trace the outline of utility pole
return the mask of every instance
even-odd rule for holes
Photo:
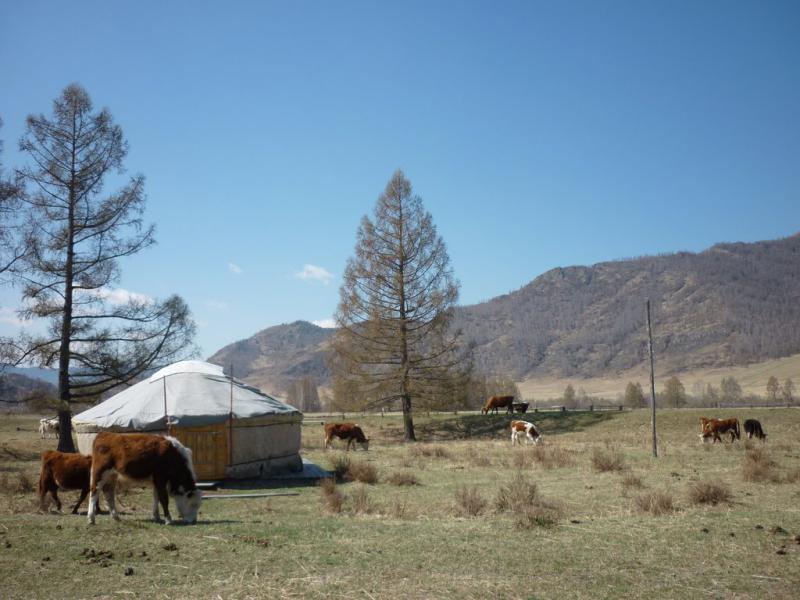
[[[656,422],[656,399],[655,388],[654,369],[653,348],[650,309],[650,300],[646,299],[646,316],[648,336],[648,347],[650,363],[651,408],[652,444],[653,457],[658,458],[657,445]]]

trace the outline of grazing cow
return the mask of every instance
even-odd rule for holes
[[[526,446],[531,440],[535,445],[540,441],[542,436],[534,424],[530,422],[515,420],[510,423],[511,433],[511,440],[512,446],[518,442],[521,443],[518,438],[524,435]]]
[[[172,520],[169,510],[169,494],[173,497],[182,520],[186,523],[195,524],[203,493],[196,486],[196,476],[193,468],[191,451],[174,438],[148,434],[124,434],[100,432],[93,441],[88,519],[90,524],[94,524],[98,500],[98,490],[102,490],[107,500],[112,517],[119,520],[115,504],[115,488],[117,476],[144,484],[151,483],[153,487],[153,521],[162,522],[159,515],[159,502],[163,508],[165,523],[170,524]]]
[[[767,435],[763,431],[762,427],[759,421],[754,419],[746,419],[743,425],[748,439],[750,439],[754,436],[763,441],[766,441]]]
[[[701,438],[704,442],[711,436],[714,443],[721,441],[720,434],[727,433],[731,436],[731,443],[740,438],[740,432],[738,419],[733,418],[727,419],[712,419],[706,420]]]
[[[39,432],[41,438],[50,438],[52,433],[57,439],[59,436],[60,426],[58,418],[47,419],[47,417],[39,420]]]
[[[362,430],[357,424],[351,423],[323,423],[325,436],[325,450],[329,447],[334,436],[347,441],[347,450],[350,450],[351,445],[359,444],[365,451],[368,451],[369,441],[365,436]]]
[[[507,413],[513,414],[513,404],[514,396],[491,396],[486,402],[482,410],[482,414],[487,414],[491,411],[497,414],[499,408],[507,408]]]
[[[72,514],[77,514],[80,505],[89,493],[90,481],[91,457],[73,453],[64,453],[56,451],[44,451],[41,456],[41,469],[38,487],[40,510],[47,510],[45,499],[48,492],[56,504],[58,511],[62,510],[62,505],[57,495],[57,490],[80,490],[80,497],[72,509]]]

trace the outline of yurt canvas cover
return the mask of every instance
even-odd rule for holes
[[[182,361],[164,368],[146,380],[75,416],[73,420],[80,453],[89,454],[94,437],[99,431],[169,433],[193,450],[194,468],[200,479],[218,479],[226,477],[254,477],[289,470],[302,470],[302,463],[299,453],[302,412],[242,382],[225,376],[221,367],[200,361]]]

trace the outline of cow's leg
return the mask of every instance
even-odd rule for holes
[[[77,502],[72,509],[72,514],[77,514],[79,507],[87,496],[89,492],[88,486],[81,489],[80,497]]]
[[[153,521],[157,523],[161,523],[162,521],[160,517],[159,508],[159,497],[157,489],[155,485],[153,487],[153,500],[152,511]]]
[[[119,521],[120,518],[116,509],[115,495],[116,481],[116,474],[111,471],[106,471],[101,479],[100,486],[109,508],[111,515],[114,520]],[[97,500],[99,504],[99,496]]]
[[[169,499],[166,484],[166,482],[153,482],[164,514],[164,523],[169,525],[172,521],[169,509]]]
[[[89,501],[87,513],[87,517],[89,524],[95,524],[95,517],[98,510],[98,504],[99,500],[98,493],[98,482],[101,476],[100,472],[101,468],[98,460],[93,460],[90,475]]]

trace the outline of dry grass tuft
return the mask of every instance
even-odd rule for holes
[[[387,479],[388,483],[397,486],[410,486],[419,485],[419,482],[416,476],[412,473],[405,471],[399,471],[391,474]]]
[[[507,485],[501,486],[494,502],[497,512],[511,512],[515,517],[515,521],[518,526],[528,529],[533,527],[550,526],[556,524],[560,516],[561,510],[557,505],[542,498],[535,482],[526,477],[521,473],[517,473]]]
[[[376,511],[375,503],[370,499],[368,491],[366,487],[362,485],[357,487],[352,493],[350,497],[352,502],[352,509],[354,514],[370,514]]]
[[[746,481],[759,482],[780,482],[780,476],[777,470],[777,464],[764,449],[756,448],[745,452],[742,467],[743,477]]]
[[[340,454],[334,457],[330,460],[331,470],[334,474],[334,477],[339,481],[343,480],[349,471],[351,465],[349,457]]]
[[[414,445],[409,449],[409,453],[413,456],[417,457],[440,458],[448,459],[452,457],[451,452],[441,445],[427,444],[421,444],[419,443]]]
[[[532,456],[535,462],[547,470],[569,466],[574,463],[569,452],[560,446],[556,445],[537,445],[533,447]]]
[[[620,481],[623,489],[623,495],[627,494],[630,490],[635,489],[642,489],[645,487],[643,482],[640,476],[631,471],[624,473]]]
[[[599,472],[605,472],[622,471],[628,468],[628,467],[621,452],[617,449],[611,448],[605,450],[594,448],[591,459],[593,469]]]
[[[524,452],[514,452],[511,456],[511,467],[518,470],[523,470],[529,468],[530,464],[530,460],[529,453],[522,451]]]
[[[455,498],[456,502],[455,507],[456,513],[462,516],[468,516],[472,517],[477,516],[483,513],[487,506],[487,501],[480,493],[476,487],[462,486],[457,489],[455,493]]]
[[[711,481],[701,481],[690,484],[689,489],[689,497],[690,501],[696,504],[707,504],[716,505],[722,503],[730,503],[732,496],[732,492],[729,486],[723,482],[716,480]]]
[[[389,505],[388,510],[388,514],[392,517],[398,519],[403,519],[410,518],[410,512],[408,509],[407,502],[396,497]]]
[[[339,491],[333,478],[326,478],[320,480],[319,484],[321,493],[321,502],[326,510],[334,514],[340,514],[342,511],[344,503],[344,495]]]
[[[668,514],[675,510],[674,502],[671,494],[665,491],[652,491],[636,496],[633,500],[633,505],[635,509],[641,512],[648,512],[656,516]]]
[[[25,472],[20,472],[16,474],[16,477],[9,477],[9,474],[4,472],[0,477],[0,492],[7,494],[29,494],[37,489],[37,483],[32,480]]]
[[[486,468],[492,466],[492,461],[486,452],[480,452],[473,446],[468,446],[466,451],[467,461],[471,466],[482,468]]]
[[[377,468],[371,464],[363,462],[359,462],[357,463],[352,463],[349,467],[348,474],[351,479],[362,483],[371,484],[377,483],[378,479],[378,475]]]

